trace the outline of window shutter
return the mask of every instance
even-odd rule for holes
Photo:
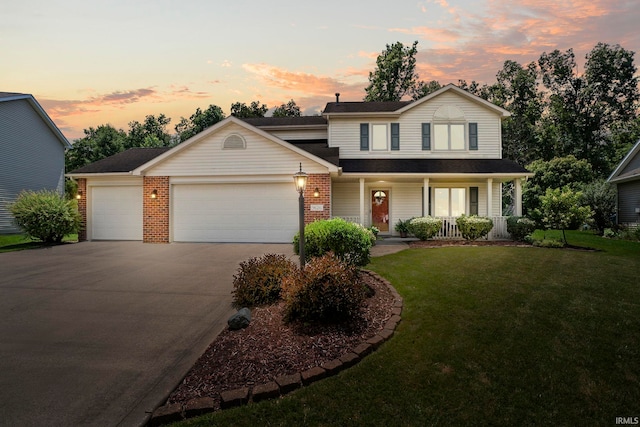
[[[364,123],[360,124],[360,150],[363,151],[368,151],[369,149],[369,124],[367,123]]]
[[[431,150],[431,140],[430,123],[422,123],[422,150]]]
[[[470,215],[478,215],[478,187],[471,187],[469,188],[470,200]]]
[[[472,150],[478,150],[478,134],[477,123],[469,123],[469,149]]]
[[[398,123],[391,123],[391,150],[399,150],[400,148],[400,124]]]

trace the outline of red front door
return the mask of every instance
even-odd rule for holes
[[[372,225],[378,228],[382,232],[389,232],[389,190],[371,190],[371,202],[372,206],[371,210],[372,214]]]

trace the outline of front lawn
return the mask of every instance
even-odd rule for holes
[[[353,368],[282,398],[222,412],[186,422],[181,425],[255,426],[260,425],[380,425],[615,425],[616,417],[640,416],[640,243],[608,240],[587,233],[571,232],[568,236],[569,243],[599,249],[595,251],[525,247],[456,247],[413,249],[374,259],[369,267],[390,280],[404,299],[405,307],[396,336]]]
[[[21,234],[0,234],[0,253],[28,249],[39,248],[47,246],[42,242],[38,241],[34,241],[25,235]],[[78,239],[77,234],[67,235],[63,240],[63,242],[77,242]]]

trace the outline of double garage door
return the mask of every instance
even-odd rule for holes
[[[298,196],[292,183],[253,183],[249,184],[173,184],[172,199],[172,214],[173,240],[179,242],[257,242],[290,243],[298,228]]]
[[[290,243],[298,228],[298,195],[291,183],[253,183],[251,184],[178,184],[172,186],[171,209],[172,239],[177,242],[253,242]],[[92,240],[142,240],[142,186],[118,186],[92,187]]]

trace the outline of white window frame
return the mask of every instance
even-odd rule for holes
[[[459,152],[468,150],[468,124],[465,122],[457,122],[437,122],[433,123],[432,149],[436,151],[457,151]],[[463,134],[463,148],[452,148],[452,137],[451,126],[462,126]],[[438,133],[437,129],[441,126],[447,126],[447,141],[446,148],[439,147],[439,142],[442,142],[442,139],[438,137]]]
[[[390,141],[389,132],[389,128],[388,124],[372,123],[370,126],[370,151],[389,151],[389,145]],[[380,143],[382,139],[376,139],[384,136],[384,147],[376,147],[376,142]]]
[[[467,187],[434,187],[433,192],[433,210],[434,216],[439,217],[458,217],[468,212],[468,198],[469,192]],[[453,190],[461,190],[463,193],[463,201],[462,212],[458,215],[453,215],[452,208],[453,194]],[[439,207],[438,197],[437,199],[438,190],[446,190],[447,194],[447,214],[445,215],[439,214],[437,211]]]

